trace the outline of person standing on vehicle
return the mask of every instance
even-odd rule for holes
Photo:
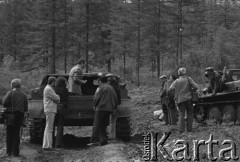
[[[169,116],[167,106],[167,101],[166,97],[167,97],[166,91],[164,91],[164,87],[166,82],[167,82],[167,76],[165,75],[163,75],[159,77],[161,81],[160,94],[162,109],[164,115],[164,119],[165,121],[164,125],[168,125],[169,123]]]
[[[14,125],[7,125],[6,132],[6,152],[8,156],[12,156],[11,155],[15,156],[19,156],[20,150],[19,152],[20,136],[20,127],[23,122],[24,117],[24,113],[28,111],[28,102],[26,94],[21,91],[21,80],[16,78],[11,81],[11,91],[7,92],[6,96],[3,99],[2,103],[5,108],[6,106],[6,113],[13,113],[15,117]]]
[[[109,120],[110,114],[116,110],[118,102],[117,96],[115,91],[112,86],[111,86],[108,84],[107,83],[108,80],[106,76],[101,76],[99,80],[100,84],[100,85],[97,89],[94,96],[94,105],[95,115],[94,119],[93,130],[91,139],[91,143],[88,145],[106,145],[108,142],[106,130],[108,123],[109,125]]]
[[[55,77],[49,77],[47,86],[44,88],[43,97],[44,112],[46,116],[46,126],[45,126],[43,142],[43,146],[42,146],[44,150],[49,150],[52,148],[52,144],[53,138],[52,140],[53,135],[54,123],[55,116],[57,112],[57,105],[60,101],[60,99],[59,95],[56,94],[53,88],[55,83],[56,79]]]
[[[184,132],[185,130],[185,111],[187,114],[187,119],[186,130],[189,132],[193,131],[192,130],[193,116],[194,118],[193,112],[192,93],[192,89],[194,90],[198,90],[198,86],[193,80],[191,77],[186,76],[186,68],[183,67],[178,70],[178,72],[179,78],[173,82],[171,86],[170,85],[170,89],[174,90],[175,101],[178,108],[179,114],[178,126],[180,132]]]
[[[83,72],[83,68],[85,67],[85,60],[81,59],[78,62],[78,64],[74,66],[71,70],[69,74],[69,80],[68,78],[69,86],[69,92],[71,92],[77,94],[82,95],[82,90],[81,85],[86,83],[87,81],[88,80],[83,80],[82,76]]]
[[[166,99],[169,118],[169,124],[172,125],[176,125],[177,123],[177,110],[175,105],[174,96],[174,91],[170,89],[171,84],[176,80],[176,76],[174,75],[170,75],[169,80],[165,83],[164,88],[164,90],[167,92],[163,92],[167,95]]]
[[[63,143],[64,125],[64,115],[66,111],[67,105],[68,93],[68,89],[66,88],[67,84],[67,80],[63,77],[58,77],[56,80],[55,86],[54,91],[55,89],[56,94],[60,96],[60,103],[58,103],[57,108],[57,128],[56,143],[56,147],[59,148],[63,147]]]
[[[213,95],[222,91],[222,84],[223,86],[222,78],[220,74],[218,72],[214,71],[213,67],[210,67],[206,68],[206,71],[205,76],[208,78],[210,82],[207,90],[208,92],[209,93]]]

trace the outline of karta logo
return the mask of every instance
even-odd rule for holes
[[[164,158],[168,161],[182,161],[186,160],[193,161],[198,161],[200,160],[199,155],[199,147],[202,145],[207,146],[207,152],[208,160],[213,161],[221,160],[226,161],[236,161],[240,158],[236,155],[237,150],[236,145],[232,140],[223,140],[221,144],[222,146],[226,146],[225,148],[218,150],[218,156],[214,156],[213,153],[213,145],[218,145],[221,143],[217,140],[213,140],[213,135],[210,135],[209,139],[207,141],[203,140],[193,140],[192,142],[193,148],[192,150],[193,152],[191,157],[189,153],[191,152],[189,143],[184,140],[178,139],[174,144],[174,146],[172,152],[168,152],[164,146],[171,133],[172,132],[167,132],[163,134],[160,140],[158,142],[158,133],[152,133],[154,132],[150,133],[146,133],[144,136],[143,134],[144,139],[143,144],[144,144],[144,148],[143,160],[148,161],[158,161],[158,156],[157,158],[158,153],[161,153]]]

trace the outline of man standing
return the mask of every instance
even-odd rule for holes
[[[86,83],[88,81],[86,80],[82,80],[83,69],[85,66],[85,60],[81,59],[78,62],[78,64],[74,66],[71,70],[69,74],[69,81],[68,79],[69,85],[69,92],[71,92],[77,94],[82,95],[82,92],[81,85]]]
[[[91,140],[91,144],[88,145],[106,145],[108,142],[106,130],[107,126],[109,123],[110,114],[114,112],[116,110],[118,102],[117,96],[115,91],[112,86],[111,87],[108,83],[107,85],[108,79],[106,76],[101,76],[99,80],[100,84],[100,85],[97,89],[94,96],[94,105],[95,115],[94,119],[93,130]]]
[[[179,111],[179,121],[178,125],[180,133],[185,131],[185,111],[187,114],[187,126],[186,128],[188,132],[191,132],[192,130],[193,116],[194,118],[193,112],[192,93],[192,89],[195,90],[199,89],[198,88],[197,84],[192,80],[192,78],[186,76],[186,68],[181,67],[178,71],[179,78],[173,82],[171,86],[170,85],[170,89],[174,90],[174,93],[175,101]]]
[[[170,75],[169,78],[169,80],[165,83],[164,90],[167,95],[166,99],[168,112],[169,118],[168,118],[170,126],[171,125],[176,125],[177,123],[177,110],[175,104],[174,97],[174,93],[170,88],[171,84],[176,80],[176,76],[174,75]]]
[[[108,78],[108,84],[112,86],[114,89],[116,93],[118,100],[118,104],[116,105],[120,105],[121,103],[121,92],[119,84],[116,76],[112,74],[108,74],[106,75]],[[111,138],[115,139],[116,137],[116,128],[117,114],[116,114],[117,112],[116,111],[112,113],[111,116],[111,129],[110,134]]]
[[[15,118],[13,125],[7,125],[6,132],[7,132],[6,139],[7,154],[8,156],[12,155],[15,156],[19,156],[20,133],[20,127],[23,121],[24,115],[24,113],[28,111],[28,102],[26,94],[21,91],[21,80],[19,79],[13,79],[11,82],[11,88],[12,90],[8,92],[4,98],[2,103],[4,107],[8,108],[6,109],[7,113],[11,113],[14,114]]]
[[[60,98],[55,92],[53,88],[56,80],[54,77],[49,77],[48,79],[48,83],[44,90],[43,94],[43,98],[44,112],[46,116],[46,124],[44,134],[43,142],[43,146],[42,146],[44,150],[50,150],[52,147],[52,138],[53,134],[54,122],[55,116],[57,112],[57,103],[61,102],[60,101]]]
[[[164,115],[164,119],[165,121],[164,125],[168,125],[169,123],[168,115],[167,104],[167,94],[165,90],[164,92],[164,88],[166,81],[167,83],[167,76],[165,75],[163,75],[159,77],[161,81],[160,94],[162,109]]]

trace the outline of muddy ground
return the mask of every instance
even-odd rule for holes
[[[165,143],[165,147],[170,154],[177,146],[175,143],[179,138],[189,143],[189,148],[190,156],[193,156],[193,140],[208,140],[211,133],[214,140],[219,140],[219,144],[213,146],[213,155],[217,157],[220,149],[228,147],[228,145],[222,145],[223,140],[232,140],[236,145],[237,156],[240,156],[240,137],[239,135],[240,129],[239,125],[233,125],[233,123],[225,123],[221,125],[217,125],[211,121],[206,122],[209,125],[200,125],[195,122],[193,132],[189,133],[188,132],[180,134],[175,130],[168,126],[163,126],[161,121],[153,117],[153,111],[161,109],[158,94],[158,89],[143,87],[141,88],[133,89],[130,93],[132,100],[131,108],[132,112],[131,123],[132,133],[131,142],[125,142],[117,140],[110,140],[108,145],[102,146],[95,146],[89,147],[86,145],[89,141],[89,137],[91,133],[91,127],[67,127],[65,130],[65,147],[66,148],[52,151],[42,151],[41,145],[33,144],[28,141],[28,135],[27,131],[24,131],[21,142],[21,157],[18,158],[5,156],[5,132],[2,126],[0,128],[0,161],[17,162],[21,161],[34,162],[77,162],[86,162],[90,161],[95,162],[136,162],[143,161],[142,157],[143,155],[143,134],[149,132],[159,132],[159,137],[162,137],[162,132],[166,132],[172,130],[172,133]],[[199,150],[199,161],[209,161],[207,153],[208,146],[200,146]],[[161,154],[160,152],[157,152],[157,161],[161,162],[168,161]],[[229,155],[229,151],[228,153],[225,155]]]

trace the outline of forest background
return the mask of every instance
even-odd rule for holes
[[[140,86],[144,85],[155,86],[159,84],[159,76],[163,74],[174,74],[178,68],[183,66],[187,68],[190,76],[199,83],[203,83],[205,79],[203,74],[206,67],[211,66],[218,70],[222,70],[224,66],[231,68],[240,68],[240,0],[0,0],[0,86],[1,94],[4,94],[9,87],[10,80],[16,77],[22,78],[25,91],[38,85],[44,75],[48,73],[68,73],[79,58],[83,58],[87,60],[86,68],[86,72],[111,71],[121,76],[123,80],[135,86]]]

